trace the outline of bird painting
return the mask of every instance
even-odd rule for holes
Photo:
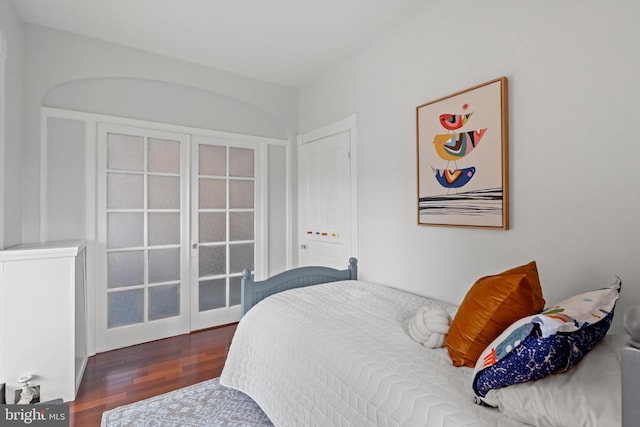
[[[444,113],[439,116],[440,123],[445,129],[450,130],[455,130],[459,129],[466,124],[469,119],[474,112],[467,114],[456,114]]]
[[[472,167],[461,169],[456,169],[452,170],[446,169],[438,169],[431,167],[439,184],[448,189],[454,188],[456,189],[462,187],[468,183],[475,174],[477,168]]]
[[[449,161],[456,161],[470,154],[479,143],[488,128],[483,129],[450,134],[438,134],[434,136],[435,149],[438,155],[443,159]]]

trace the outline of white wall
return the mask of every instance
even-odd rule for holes
[[[44,106],[94,113],[98,113],[142,120],[236,133],[284,139],[289,136],[283,125],[269,112],[261,109],[247,102],[228,95],[172,82],[135,78],[117,77],[119,78],[96,78],[79,80],[59,85],[47,92],[42,102]]]
[[[46,195],[46,240],[52,241],[59,240],[83,240],[88,238],[86,227],[86,201],[85,140],[85,122],[78,120],[73,120],[51,117],[47,118],[47,165],[46,172],[47,176]]]
[[[300,133],[309,131],[353,113],[358,113],[358,189],[360,278],[392,285],[458,304],[476,278],[536,259],[547,303],[556,302],[578,292],[606,285],[612,273],[621,276],[624,285],[613,328],[619,331],[623,310],[640,302],[640,225],[640,194],[637,175],[640,144],[635,127],[640,95],[639,3],[635,0],[600,1],[596,0],[488,1],[462,0],[456,3],[434,0],[419,13],[300,92]],[[415,106],[504,75],[509,78],[509,124],[511,229],[507,231],[416,226],[416,163]]]
[[[4,123],[4,154],[0,161],[0,186],[4,186],[0,194],[5,196],[0,200],[0,218],[4,218],[0,223],[0,248],[12,246],[21,243],[21,166],[22,144],[22,111],[23,57],[22,53],[23,37],[22,25],[11,3],[7,0],[0,0],[0,27],[7,45],[7,57],[5,63],[5,69],[4,108],[5,112]]]

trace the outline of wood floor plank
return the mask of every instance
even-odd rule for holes
[[[188,334],[98,354],[89,359],[75,402],[69,402],[71,426],[78,427],[99,427],[103,411],[152,397],[220,376],[237,323]]]

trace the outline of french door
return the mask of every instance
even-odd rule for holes
[[[217,138],[194,136],[192,142],[192,188],[198,190],[192,192],[191,222],[192,226],[192,244],[191,293],[198,298],[192,298],[191,311],[192,330],[233,322],[240,319],[240,282],[243,269],[255,270],[255,246],[256,225],[260,223],[260,213],[255,210],[255,201],[260,190],[256,183],[256,173],[259,169],[256,160],[256,149],[250,145]]]
[[[240,277],[242,268],[254,268],[256,224],[256,153],[260,151],[253,144],[169,132],[104,124],[98,127],[98,192],[97,196],[98,230],[98,290],[96,294],[97,332],[96,347],[99,352],[163,338],[239,320],[240,314]]]

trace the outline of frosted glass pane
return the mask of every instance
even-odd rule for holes
[[[235,177],[254,177],[254,149],[229,148],[229,175]]]
[[[254,243],[249,244],[241,244],[229,245],[230,267],[230,273],[237,273],[245,269],[254,270]]]
[[[230,241],[245,240],[254,240],[254,216],[253,212],[230,212],[229,216],[230,234]]]
[[[144,206],[144,179],[143,175],[124,174],[116,173],[108,173],[108,184],[107,209],[142,209]]]
[[[180,213],[159,213],[153,212],[155,213],[149,213],[148,220],[148,244],[152,246],[157,245],[180,244]]]
[[[108,213],[108,229],[107,234],[108,244],[108,248],[141,247],[143,244],[144,213]]]
[[[180,143],[177,141],[157,139],[149,138],[148,143],[148,168],[150,172],[179,173],[180,171]]]
[[[108,149],[107,165],[108,169],[112,169],[136,171],[143,171],[144,167],[144,138],[139,136],[124,135],[108,133],[107,138],[107,151]]]
[[[108,328],[111,328],[143,322],[144,318],[144,294],[142,289],[114,292],[108,294]]]
[[[126,252],[116,252],[107,254],[108,270],[108,288],[115,288],[140,285],[144,284],[144,251],[128,251]]]
[[[226,307],[226,279],[216,279],[212,280],[208,280],[199,282],[199,310],[200,312],[208,310]]]
[[[199,178],[199,209],[226,209],[226,181],[223,179],[213,179]]]
[[[211,276],[215,275],[226,274],[226,246],[213,246],[209,247],[205,246],[200,246],[199,251],[199,277]]]
[[[230,277],[229,280],[229,306],[237,305],[241,304],[241,277]]]
[[[148,176],[148,205],[149,209],[180,209],[180,177],[160,176]]]
[[[201,175],[222,176],[226,176],[226,147],[222,146],[204,145],[199,145],[199,167],[198,174]]]
[[[229,185],[229,202],[230,208],[254,208],[254,182],[251,180],[230,180]]]
[[[167,249],[159,249],[149,250],[148,254],[149,258],[149,268],[148,277],[149,283],[155,283],[172,281],[176,281],[180,279],[180,248],[169,248]]]
[[[226,213],[222,212],[218,212],[214,213],[199,213],[199,243],[218,242],[226,241]]]
[[[149,297],[148,320],[157,320],[180,315],[180,292],[179,285],[169,285],[165,286],[149,287]]]

